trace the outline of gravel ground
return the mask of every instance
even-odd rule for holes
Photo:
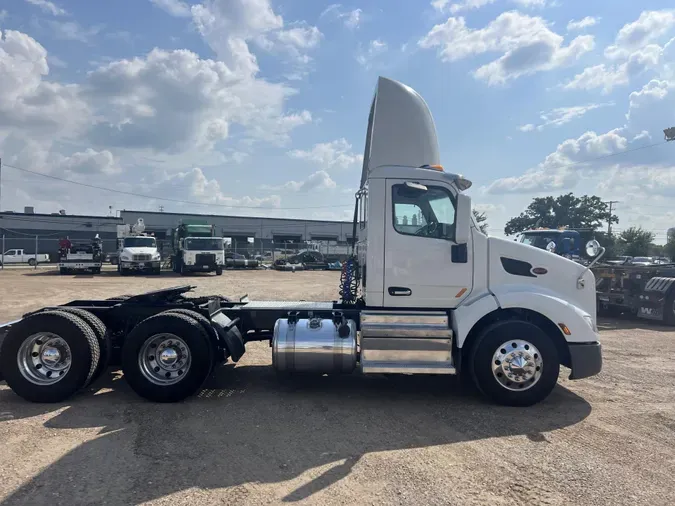
[[[324,377],[290,385],[279,385],[271,368],[271,352],[265,343],[254,343],[237,366],[226,365],[217,371],[199,396],[179,404],[159,405],[142,401],[114,371],[70,402],[53,406],[25,403],[0,382],[0,501],[4,504],[179,504],[194,505],[299,502],[309,504],[447,504],[467,505],[532,504],[561,505],[670,504],[675,488],[675,401],[675,343],[673,330],[639,321],[601,321],[605,370],[597,377],[570,383],[563,369],[558,386],[547,401],[529,409],[493,406],[451,378]],[[199,285],[197,292],[256,298],[325,300],[335,298],[338,274],[324,272],[284,273],[262,271],[227,272],[221,277],[206,275],[180,279],[167,273],[160,277],[121,278],[111,272],[98,276],[59,276],[48,270],[8,270],[0,273],[0,322],[18,317],[25,311],[78,298],[96,298],[188,283]]]

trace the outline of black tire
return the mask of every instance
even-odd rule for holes
[[[73,314],[82,319],[93,331],[97,339],[99,345],[100,355],[97,367],[88,383],[90,384],[94,382],[107,370],[112,352],[112,343],[108,335],[106,326],[97,316],[90,312],[83,309],[64,306],[57,309],[57,311]]]
[[[204,331],[211,339],[210,341],[214,354],[216,353],[217,349],[216,343],[218,342],[218,337],[216,331],[208,319],[199,313],[191,310],[177,308],[179,309],[173,309],[163,312],[165,313],[182,314],[198,322]],[[211,369],[215,363],[215,362],[211,364]],[[215,361],[215,354],[214,358]]]
[[[492,324],[482,331],[475,342],[470,354],[468,367],[471,376],[478,389],[486,396],[499,404],[510,406],[530,406],[544,400],[551,392],[556,385],[559,373],[560,362],[556,346],[552,339],[543,330],[532,323],[519,320],[509,320]],[[523,390],[510,390],[498,382],[492,370],[493,355],[504,343],[516,340],[526,340],[538,349],[543,363],[540,378],[534,385]]]
[[[188,274],[188,270],[186,270],[184,262],[182,260],[179,260],[179,272],[181,276],[184,276]]]
[[[219,276],[223,274],[223,268],[220,266],[218,266],[215,272],[217,276]]]
[[[161,275],[161,267],[160,267],[153,269],[153,274],[156,275]]]
[[[62,275],[68,274],[68,269],[62,267],[58,269],[61,276]]]
[[[28,265],[32,267],[37,265],[36,259],[30,258],[28,261]]]
[[[100,268],[96,268],[92,269],[92,273],[95,274],[100,274],[101,272],[101,268],[99,267]]]
[[[46,403],[62,402],[83,388],[91,379],[98,365],[100,354],[98,342],[93,330],[79,316],[58,311],[49,311],[32,315],[22,320],[11,328],[3,342],[0,351],[0,368],[8,385],[17,394],[28,401]],[[19,369],[17,358],[21,346],[29,336],[42,332],[49,332],[57,334],[69,345],[72,361],[69,371],[57,382],[50,385],[37,385],[27,379]]]
[[[211,373],[213,361],[213,353],[211,340],[198,321],[186,315],[164,312],[140,322],[127,336],[122,352],[122,366],[126,380],[133,390],[142,397],[155,402],[176,402],[184,399],[196,393]],[[142,371],[139,362],[139,355],[145,342],[154,335],[169,332],[181,338],[190,350],[192,363],[190,367],[179,382],[169,385],[159,385],[149,380]]]

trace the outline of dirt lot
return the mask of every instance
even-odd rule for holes
[[[3,504],[248,504],[302,502],[309,504],[545,504],[549,505],[670,504],[675,490],[675,361],[675,332],[664,327],[624,320],[601,323],[606,367],[598,377],[570,383],[563,369],[558,387],[545,403],[526,409],[495,407],[471,391],[462,390],[456,380],[443,378],[325,377],[292,386],[279,386],[271,368],[270,349],[263,343],[255,343],[236,367],[228,365],[218,370],[198,397],[173,405],[154,405],[137,398],[115,371],[100,380],[92,389],[61,405],[26,404],[0,382],[0,499]],[[34,271],[9,269],[0,273],[0,321],[12,319],[31,309],[74,299],[105,297],[186,283],[175,276],[122,278],[110,272],[99,276],[58,276],[45,269]],[[338,281],[338,274],[256,272],[226,272],[222,277],[196,276],[186,281],[199,286],[198,292],[257,298],[333,299]]]

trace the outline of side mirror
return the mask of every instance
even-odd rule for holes
[[[457,196],[457,206],[455,230],[455,242],[458,244],[464,244],[468,243],[470,235],[471,213],[471,198],[465,194],[459,193]]]
[[[592,258],[597,256],[599,254],[601,247],[597,240],[591,240],[589,241],[588,241],[585,247],[587,255]]]
[[[556,247],[556,243],[552,241],[551,241],[547,244],[546,249],[546,250],[552,253],[555,253]]]

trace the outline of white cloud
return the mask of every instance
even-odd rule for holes
[[[82,42],[89,42],[92,37],[98,34],[101,30],[103,26],[95,26],[85,29],[76,22],[72,21],[63,22],[61,21],[50,21],[49,23],[54,33],[55,37],[60,39],[77,41]]]
[[[610,46],[605,53],[614,54],[614,47],[623,50],[634,50],[642,47],[647,44],[658,40],[675,26],[675,10],[663,10],[659,11],[643,11],[637,21],[624,25],[617,34],[614,46]]]
[[[320,170],[311,174],[303,181],[289,181],[277,187],[264,185],[260,189],[271,190],[283,190],[295,192],[308,192],[317,190],[332,189],[336,188],[336,184],[325,170]]]
[[[152,149],[157,151],[178,152],[196,146],[211,148],[214,143],[227,138],[231,123],[242,125],[251,137],[283,143],[287,142],[289,131],[312,120],[308,111],[284,115],[284,100],[294,92],[287,87],[233,72],[223,63],[199,58],[196,54],[186,50],[168,51],[154,49],[146,57],[115,61],[90,73],[86,83],[86,94],[99,111],[99,118],[88,137],[100,145]]]
[[[539,115],[542,123],[536,126],[536,129],[540,131],[549,126],[559,126],[568,123],[573,120],[580,118],[590,111],[603,107],[614,106],[612,101],[607,103],[592,103],[583,105],[555,108],[549,111],[543,112]],[[519,130],[526,132],[533,131],[535,128],[535,124],[529,124],[519,127]]]
[[[216,52],[218,59],[225,63],[231,70],[251,75],[256,74],[259,69],[256,56],[250,50],[249,43],[253,42],[264,50],[289,55],[295,64],[306,65],[311,59],[304,51],[317,47],[321,34],[318,28],[299,23],[285,31],[283,17],[275,13],[269,0],[205,0],[204,3],[192,6],[193,22],[208,45]]]
[[[38,7],[43,11],[48,14],[55,16],[62,16],[67,14],[67,11],[50,1],[46,0],[24,0],[28,3]]]
[[[358,8],[351,10],[343,10],[341,4],[331,4],[320,14],[320,18],[329,17],[342,20],[344,24],[347,28],[354,29],[361,25],[363,18],[363,13],[362,9]]]
[[[372,67],[373,61],[379,56],[388,51],[388,47],[386,42],[385,42],[378,39],[370,41],[366,48],[359,46],[356,56],[357,62],[368,69]]]
[[[432,7],[439,12],[446,13],[456,14],[461,12],[479,9],[487,5],[490,5],[496,2],[496,0],[465,0],[455,3],[451,3],[451,0],[433,0],[431,3]],[[542,8],[553,2],[549,2],[548,0],[510,0],[519,7],[524,8]]]
[[[329,142],[316,144],[311,150],[292,150],[287,153],[291,157],[316,163],[322,169],[329,170],[335,168],[346,169],[359,164],[363,162],[363,156],[352,151],[352,145],[343,138]]]
[[[107,150],[99,151],[88,148],[82,152],[76,152],[67,157],[64,157],[56,163],[56,168],[63,171],[80,174],[113,174],[118,173],[122,170],[117,164],[111,152]]]
[[[166,174],[155,184],[148,186],[146,191],[155,195],[176,195],[177,189],[180,193],[176,198],[224,207],[230,206],[245,207],[279,208],[281,204],[281,198],[277,195],[273,195],[262,198],[246,196],[240,197],[233,197],[225,194],[217,180],[208,178],[200,168],[195,167],[189,170],[175,174]]]
[[[426,49],[436,48],[442,61],[451,62],[490,52],[502,53],[501,57],[477,69],[474,74],[476,78],[487,81],[491,85],[502,84],[518,77],[569,65],[594,47],[593,36],[585,35],[577,37],[564,46],[562,36],[552,31],[542,18],[529,16],[515,11],[509,11],[501,14],[484,28],[474,29],[467,27],[464,17],[450,17],[445,23],[434,26],[430,32],[418,42],[419,46]]]
[[[154,5],[163,10],[172,16],[177,17],[191,17],[191,10],[190,6],[186,3],[180,0],[150,0]]]
[[[631,53],[626,61],[620,64],[601,64],[586,68],[563,86],[564,89],[583,89],[587,90],[601,88],[603,93],[610,93],[614,87],[627,84],[634,78],[651,69],[655,69],[662,60],[663,50],[659,45],[651,44]]]
[[[586,68],[563,85],[564,89],[572,90],[581,89],[585,90],[596,89],[601,89],[603,93],[610,93],[615,87],[628,84],[631,80],[648,71],[656,69],[669,61],[664,52],[669,44],[662,47],[656,43],[664,36],[675,27],[675,10],[663,10],[661,11],[644,11],[636,21],[624,25],[618,32],[613,45],[608,46],[604,51],[604,55],[610,61]]]
[[[47,60],[47,52],[42,45],[27,35],[16,31],[8,30],[0,33],[0,111],[0,131],[7,129],[16,133],[30,132],[29,137],[51,139],[74,134],[83,127],[88,115],[88,106],[79,98],[77,85],[64,85],[46,80],[49,73],[49,66]]]
[[[592,16],[587,16],[579,20],[571,20],[567,25],[567,30],[570,31],[582,30],[596,25],[600,19]]]

